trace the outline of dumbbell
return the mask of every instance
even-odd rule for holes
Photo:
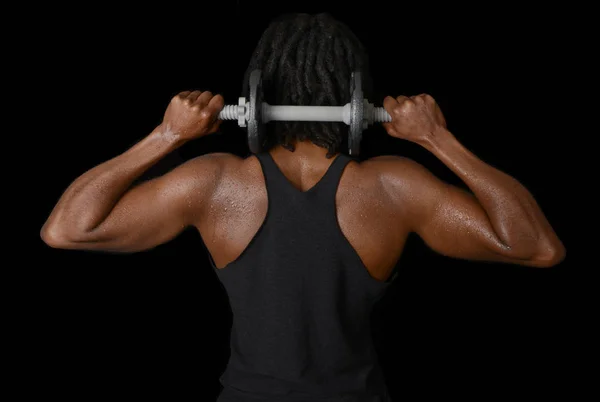
[[[343,106],[310,106],[270,105],[263,101],[261,70],[253,70],[249,78],[249,100],[241,96],[238,100],[238,105],[225,105],[218,118],[222,120],[237,120],[239,127],[247,127],[248,143],[252,153],[261,153],[265,138],[264,125],[271,121],[304,121],[343,122],[350,126],[348,143],[350,155],[358,155],[360,151],[360,144],[362,137],[362,131],[375,122],[391,122],[391,117],[384,108],[375,106],[363,98],[361,72],[352,72],[350,86],[351,102]]]

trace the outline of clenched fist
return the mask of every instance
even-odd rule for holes
[[[163,129],[183,140],[189,140],[201,137],[216,132],[221,122],[218,118],[218,114],[224,108],[224,98],[220,95],[215,96],[209,91],[184,91],[173,97],[165,112],[161,125]]]
[[[422,145],[428,144],[441,129],[445,132],[446,126],[445,119],[439,107],[434,99],[430,95],[424,94],[410,97],[400,96],[395,99],[389,96],[384,99],[384,107],[392,118],[391,122],[382,124],[390,136],[403,139]]]

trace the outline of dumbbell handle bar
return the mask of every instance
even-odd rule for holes
[[[349,126],[351,119],[351,108],[350,103],[343,106],[303,106],[281,105],[270,105],[264,102],[262,104],[262,123],[266,123],[270,121],[309,121],[332,122],[343,122]],[[248,103],[246,103],[244,98],[240,98],[239,105],[226,105],[219,114],[219,119],[224,120],[238,120],[239,126],[244,126],[248,119]],[[363,116],[369,123],[374,122],[391,122],[391,117],[383,107],[372,107],[370,108],[365,108],[365,112],[372,109],[372,116]]]

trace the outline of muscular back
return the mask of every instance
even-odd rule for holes
[[[350,162],[343,172],[336,196],[337,216],[341,231],[362,260],[371,276],[377,280],[384,281],[389,277],[402,251],[408,232],[384,190],[378,176],[376,159],[362,163]],[[206,207],[206,214],[197,226],[200,233],[217,267],[222,269],[237,259],[248,246],[265,219],[268,207],[267,191],[261,166],[255,155],[244,159],[229,154],[224,164],[223,172],[217,188]],[[297,159],[289,152],[290,156],[272,152],[273,159],[291,184],[301,191],[309,191],[323,176],[335,158],[316,161],[302,173],[297,167]]]
[[[393,120],[383,124],[390,135],[417,143],[430,151],[464,182],[470,192],[442,182],[423,166],[409,159],[395,156],[377,157],[362,163],[350,162],[342,174],[336,197],[337,217],[341,231],[363,262],[370,275],[377,280],[386,281],[398,260],[409,233],[416,233],[434,251],[453,258],[501,262],[540,267],[550,267],[560,262],[565,256],[564,247],[529,191],[514,178],[484,162],[462,145],[445,127],[445,121],[433,98],[426,94],[413,97],[386,98],[384,103]],[[207,154],[189,161],[162,176],[136,185],[131,185],[149,167],[187,141],[218,130],[217,114],[223,107],[222,97],[196,91],[181,94],[174,98],[165,112],[165,120],[149,135],[126,152],[91,169],[76,179],[63,194],[41,230],[42,239],[50,246],[59,248],[133,252],[149,249],[173,239],[186,227],[195,226],[199,231],[218,268],[223,268],[241,255],[261,226],[267,214],[267,192],[260,164],[255,156],[243,159],[231,154]],[[296,144],[298,148],[292,153],[278,145],[269,152],[283,175],[300,191],[307,191],[320,181],[334,159],[325,158],[326,150],[308,142]]]

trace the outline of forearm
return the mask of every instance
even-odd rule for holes
[[[437,157],[461,179],[470,189],[486,213],[498,239],[500,239],[514,257],[526,259],[539,255],[556,253],[557,249],[564,253],[564,248],[530,192],[524,186],[511,176],[485,163],[461,144],[452,134],[445,130],[441,130],[424,146]]]
[[[41,231],[58,233],[62,236],[71,237],[81,233],[87,233],[102,223],[110,213],[115,205],[137,179],[147,170],[168,154],[176,149],[180,144],[178,137],[162,131],[160,125],[149,135],[122,154],[91,169],[76,179],[66,190],[61,197]]]

